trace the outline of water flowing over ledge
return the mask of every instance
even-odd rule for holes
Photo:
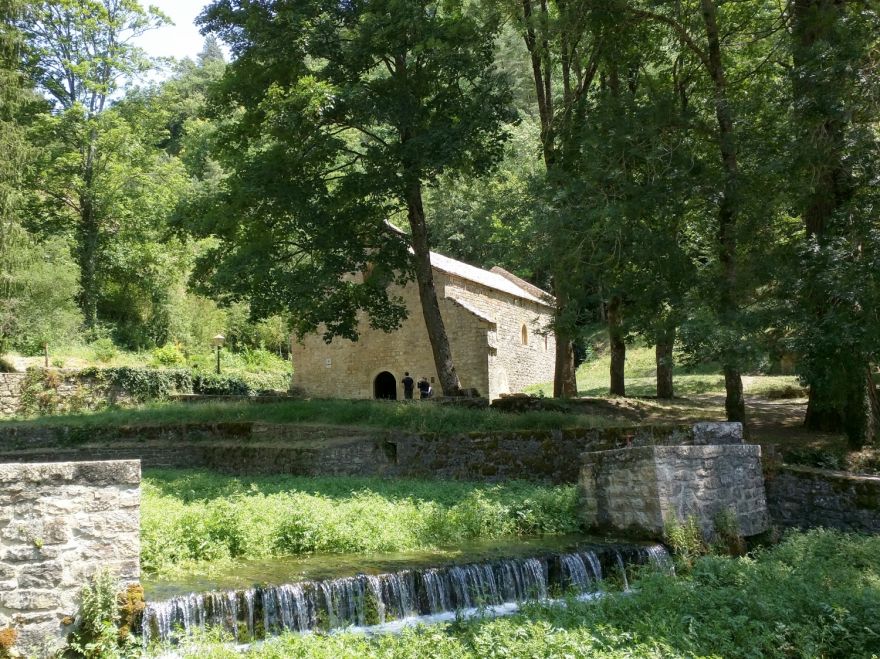
[[[188,594],[147,603],[140,626],[145,645],[155,640],[165,642],[200,629],[221,627],[241,643],[262,639],[288,631],[301,632],[355,628],[365,631],[392,631],[413,621],[432,622],[451,618],[456,611],[486,610],[495,616],[515,612],[518,603],[568,594],[582,596],[598,592],[601,579],[611,576],[621,579],[626,587],[628,566],[651,563],[668,570],[671,564],[666,550],[660,545],[596,545],[563,551],[438,567],[406,569],[380,574],[361,574],[333,579],[311,580],[274,586],[257,586],[245,589]]]

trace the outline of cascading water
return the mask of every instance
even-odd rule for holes
[[[208,627],[223,627],[239,642],[263,638],[286,631],[303,632],[311,630],[381,625],[391,621],[486,606],[490,607],[546,598],[552,593],[581,595],[597,591],[604,572],[621,569],[626,584],[625,563],[651,563],[663,568],[669,564],[669,557],[662,545],[643,547],[627,547],[623,553],[616,547],[602,546],[535,557],[506,559],[436,568],[404,570],[383,574],[308,581],[292,584],[256,587],[244,590],[185,595],[158,602],[147,602],[141,623],[141,631],[145,643],[155,640],[165,641]]]

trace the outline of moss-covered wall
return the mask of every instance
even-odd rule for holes
[[[774,523],[783,527],[810,528],[819,526],[859,532],[880,533],[880,477],[860,476],[802,466],[782,465],[766,470],[765,479],[769,510]]]
[[[281,425],[241,422],[209,424],[184,424],[106,428],[18,427],[0,428],[0,460],[11,462],[110,459],[141,459],[145,467],[204,467],[224,472],[245,474],[352,475],[413,477],[483,481],[519,479],[560,483],[576,483],[583,453],[634,446],[706,444],[708,424],[664,426],[456,434],[452,435],[398,433],[336,429],[321,426]],[[741,431],[723,436],[716,432],[717,443],[742,443]]]

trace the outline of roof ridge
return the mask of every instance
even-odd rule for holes
[[[505,278],[531,294],[542,299],[546,298],[550,300],[556,299],[549,293],[499,266],[496,265],[491,268],[490,272],[497,274]]]

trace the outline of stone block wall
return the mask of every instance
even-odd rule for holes
[[[100,428],[9,426],[0,428],[0,462],[65,461],[99,459],[141,459],[145,467],[209,468],[229,473],[264,474],[387,476],[487,481],[514,479],[559,483],[576,483],[583,452],[637,446],[694,444],[702,438],[697,426],[651,426],[612,428],[463,433],[451,435],[404,433],[241,422],[209,424],[181,424]],[[741,436],[734,432],[717,440],[741,443]]]
[[[33,386],[36,380],[39,386],[33,388],[30,394],[31,399],[30,406],[44,413],[74,412],[86,409],[96,409],[109,404],[127,404],[133,401],[129,393],[117,387],[113,387],[77,370],[63,369],[39,369],[25,373],[14,373],[0,374],[0,418],[20,415],[27,411],[24,398],[30,382]]]
[[[861,476],[803,466],[783,465],[767,471],[765,478],[769,510],[773,523],[783,527],[802,528],[824,527],[857,532],[880,533],[880,477]]]
[[[327,344],[318,333],[307,335],[302,342],[292,341],[291,347],[294,370],[292,385],[303,389],[307,395],[316,397],[368,399],[374,397],[373,387],[376,376],[383,372],[391,372],[396,382],[398,399],[404,399],[402,380],[406,371],[416,380],[423,376],[433,381],[434,392],[440,394],[432,351],[421,309],[416,284],[394,287],[390,294],[402,298],[409,313],[399,329],[390,333],[370,328],[365,318],[361,319],[359,328],[360,336],[358,342],[337,338]],[[457,371],[463,387],[477,389],[482,396],[487,395],[489,382],[486,348],[489,323],[450,301],[438,295],[440,307],[454,355]],[[436,283],[438,291],[442,291],[442,281]]]
[[[18,633],[17,648],[42,655],[65,638],[78,609],[78,597],[82,587],[99,569],[110,569],[122,582],[139,579],[140,527],[140,463],[136,461],[110,462],[0,464],[0,630],[12,626]]]
[[[579,482],[584,517],[588,527],[601,532],[610,531],[648,538],[662,538],[665,524],[673,519],[682,522],[691,517],[697,518],[705,537],[711,538],[714,533],[714,522],[719,512],[732,511],[744,536],[753,536],[768,529],[767,505],[761,468],[761,446],[736,444],[717,445],[705,444],[689,446],[650,446],[585,453]]]
[[[13,416],[18,412],[21,402],[21,392],[26,376],[24,373],[0,373],[0,418],[7,416]]]
[[[467,304],[495,322],[489,327],[488,340],[490,390],[484,394],[494,399],[503,393],[520,392],[530,385],[552,382],[555,368],[555,336],[548,331],[552,322],[552,309],[534,302],[495,291],[450,275],[444,275],[445,297]]]

